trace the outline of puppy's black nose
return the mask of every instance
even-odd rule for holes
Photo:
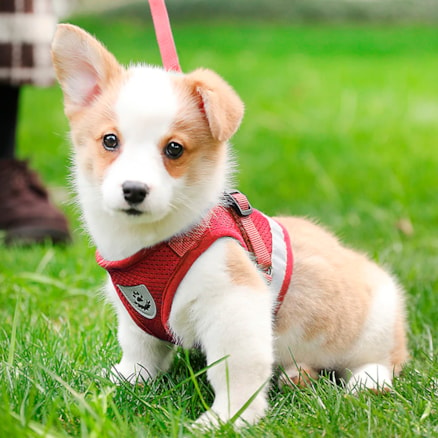
[[[138,204],[142,202],[148,194],[149,190],[147,185],[141,182],[135,181],[125,181],[122,185],[122,187],[124,198],[129,204]]]

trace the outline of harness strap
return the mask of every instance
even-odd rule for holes
[[[164,68],[168,71],[181,72],[181,70],[172,32],[166,7],[165,0],[149,0],[149,3],[157,40]]]
[[[268,281],[272,279],[271,273],[272,267],[272,261],[270,253],[266,247],[266,246],[251,218],[252,208],[246,196],[237,190],[226,193],[228,199],[231,200],[233,209],[233,215],[242,232],[242,235],[250,251],[255,255],[257,264],[263,271]]]

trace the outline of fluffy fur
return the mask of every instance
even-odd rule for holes
[[[391,276],[364,256],[342,246],[337,239],[320,227],[302,218],[278,218],[290,232],[295,259],[294,272],[288,293],[274,321],[273,300],[267,286],[246,252],[235,241],[221,238],[197,260],[178,288],[170,315],[169,326],[185,347],[201,346],[209,363],[226,358],[207,372],[215,393],[213,408],[199,419],[202,424],[229,420],[255,395],[238,420],[253,423],[264,415],[267,405],[266,390],[275,365],[284,369],[283,382],[304,384],[324,369],[336,370],[346,380],[348,389],[387,390],[407,358],[405,334],[405,315],[402,291]],[[166,72],[162,69],[143,65],[123,68],[103,46],[83,30],[70,25],[59,25],[53,44],[53,62],[65,99],[65,111],[70,123],[74,154],[74,177],[85,224],[102,256],[110,260],[121,259],[193,227],[220,198],[227,186],[231,167],[228,141],[239,127],[243,114],[243,104],[232,88],[215,73],[201,69],[185,75]],[[170,366],[173,351],[171,346],[144,333],[134,324],[109,283],[108,295],[117,311],[119,327],[118,336],[123,352],[121,362],[114,367],[116,374],[134,382],[138,378],[152,378]],[[123,186],[126,180],[145,187],[146,197],[133,205],[124,198]],[[180,158],[169,159],[164,150],[171,141],[185,147]],[[119,141],[116,148],[107,151],[103,144],[106,135],[115,135]]]

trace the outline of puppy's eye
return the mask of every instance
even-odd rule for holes
[[[172,141],[165,146],[164,151],[165,155],[170,159],[176,159],[180,158],[184,151],[184,147],[180,144],[176,142]]]
[[[111,151],[115,151],[119,146],[119,141],[118,137],[114,134],[107,134],[103,137],[102,142],[103,146],[106,150]]]

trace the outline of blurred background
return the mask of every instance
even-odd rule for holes
[[[236,0],[167,0],[167,4],[170,11],[175,12],[179,17],[198,18],[205,18],[213,13],[215,18],[221,17],[232,18],[242,17],[248,19],[253,19],[257,18],[286,21],[305,21],[312,20],[331,21],[350,20],[373,21],[378,20],[411,22],[416,19],[425,22],[435,22],[438,18],[438,5],[436,0]],[[145,4],[140,0],[57,0],[64,10],[75,8],[82,11],[99,11],[124,7],[131,7],[135,9],[137,5]]]

